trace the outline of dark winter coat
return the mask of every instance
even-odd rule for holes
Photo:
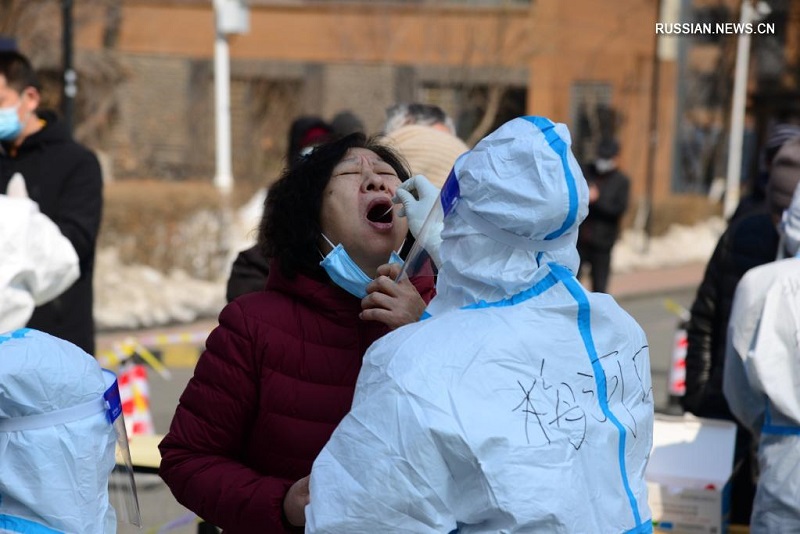
[[[193,376],[182,395],[168,434],[159,446],[162,456],[160,474],[179,502],[228,534],[287,531],[281,507],[286,493],[294,482],[310,474],[313,461],[351,405],[356,381],[366,349],[389,330],[382,323],[359,320],[360,300],[330,283],[299,275],[293,281],[286,278],[273,260],[265,291],[244,295],[226,306],[219,317],[220,325],[212,332]],[[434,295],[431,276],[414,282],[426,302]]]
[[[230,302],[242,295],[253,292],[260,291],[264,289],[269,272],[269,265],[268,260],[263,254],[259,246],[255,245],[238,254],[232,266],[231,272],[226,285],[226,300]]]
[[[3,148],[0,152],[0,192],[5,192],[11,177],[18,172],[24,177],[31,199],[38,203],[41,212],[52,220],[71,243],[79,257],[80,277],[73,285],[57,298],[35,309],[28,326],[72,342],[90,354],[94,354],[93,275],[96,245],[102,214],[102,177],[100,165],[94,154],[73,140],[66,126],[51,112],[39,112],[40,117],[47,122],[40,131],[26,138],[13,157]]]
[[[628,206],[630,179],[618,169],[602,174],[596,172],[592,164],[585,169],[585,178],[589,184],[596,184],[599,190],[599,198],[589,206],[588,215],[579,228],[579,243],[584,246],[588,246],[604,250],[611,250],[619,234],[621,220]]]
[[[702,417],[733,419],[722,391],[724,360],[728,326],[735,290],[740,279],[749,269],[775,260],[779,244],[779,235],[768,213],[756,213],[742,218],[731,224],[721,237],[708,264],[702,281],[691,309],[691,317],[687,330],[688,344],[686,358],[686,392],[682,400],[684,409]]]

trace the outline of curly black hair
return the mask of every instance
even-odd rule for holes
[[[355,148],[371,150],[396,171],[401,181],[406,181],[410,176],[410,169],[402,157],[390,148],[373,138],[367,138],[363,133],[357,132],[316,147],[309,155],[300,158],[286,167],[281,176],[269,189],[259,230],[258,240],[261,251],[266,257],[277,259],[284,277],[292,278],[299,273],[316,277],[325,275],[319,264],[321,260],[317,244],[321,232],[320,215],[324,191],[336,165],[344,158],[348,150]]]

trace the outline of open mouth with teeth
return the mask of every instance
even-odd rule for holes
[[[370,207],[367,213],[367,218],[370,222],[380,224],[391,224],[393,221],[393,204],[389,200],[385,201],[378,201]]]

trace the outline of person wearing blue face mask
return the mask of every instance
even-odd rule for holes
[[[93,312],[93,271],[97,239],[102,213],[102,173],[97,157],[89,150],[73,140],[66,125],[54,112],[40,109],[40,88],[35,71],[27,58],[17,51],[0,51],[0,193],[6,192],[13,175],[21,175],[27,186],[30,199],[37,204],[41,213],[55,223],[77,253],[80,273],[78,280],[61,294],[36,307],[27,325],[73,343],[92,355],[95,347]]]
[[[390,330],[419,319],[433,293],[433,276],[393,282],[400,270],[398,251],[405,248],[409,226],[392,202],[397,189],[410,175],[404,162],[392,150],[357,133],[315,148],[311,153],[290,164],[269,191],[258,236],[265,257],[272,259],[265,289],[240,296],[225,307],[178,405],[169,431],[159,447],[162,455],[160,474],[179,502],[207,521],[230,533],[302,531],[311,464],[349,408],[366,348]]]

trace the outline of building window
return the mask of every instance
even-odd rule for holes
[[[587,81],[572,83],[570,98],[570,114],[573,145],[573,152],[580,163],[594,158],[595,147],[603,137],[614,137],[616,126],[616,115],[611,105],[612,90],[610,82]]]

